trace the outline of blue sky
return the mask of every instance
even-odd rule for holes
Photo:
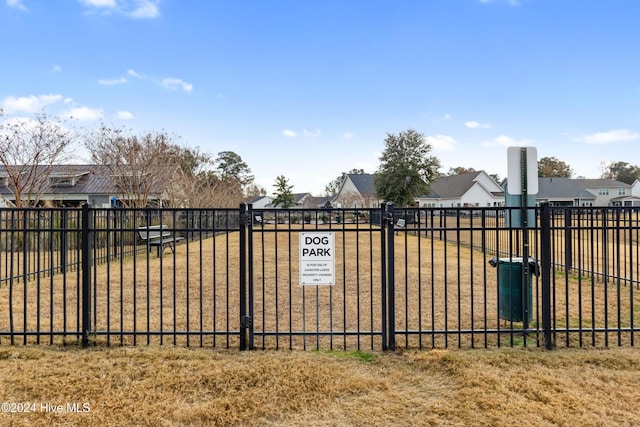
[[[322,193],[326,184],[343,172],[357,167],[375,173],[386,134],[413,128],[427,136],[446,173],[452,167],[470,167],[507,177],[507,146],[537,146],[538,157],[556,157],[568,163],[577,175],[594,178],[601,174],[603,162],[622,161],[640,165],[640,25],[640,0],[97,0],[4,0],[0,8],[0,34],[3,60],[0,69],[0,105],[7,119],[29,116],[43,109],[64,119],[73,116],[79,127],[125,126],[139,133],[162,130],[180,137],[180,142],[216,156],[219,151],[233,150],[246,161],[259,183],[271,193],[277,175],[287,176],[295,192]]]

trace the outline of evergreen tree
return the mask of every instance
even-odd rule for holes
[[[380,158],[381,164],[374,181],[377,196],[381,199],[391,202],[399,206],[409,206],[414,204],[417,197],[428,193],[431,183],[439,176],[440,161],[435,156],[428,156],[432,148],[423,135],[411,128],[396,135],[388,133],[384,142],[385,150]]]

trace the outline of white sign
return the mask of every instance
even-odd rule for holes
[[[299,236],[300,260],[300,281],[301,285],[335,285],[335,232],[301,232]]]
[[[523,166],[521,161],[522,159],[523,150],[526,157],[526,172],[527,194],[538,194],[538,166],[537,151],[536,147],[508,147],[507,154],[508,160],[508,173],[507,190],[510,195],[522,195],[522,190]]]

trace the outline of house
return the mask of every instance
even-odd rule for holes
[[[76,206],[86,203],[93,207],[111,207],[115,205],[121,205],[123,200],[137,200],[138,195],[124,190],[123,184],[134,179],[141,182],[141,186],[144,186],[145,175],[137,176],[115,176],[111,167],[103,165],[56,165],[46,166],[35,166],[34,174],[38,182],[34,188],[37,193],[40,204]],[[147,193],[147,205],[162,206],[169,198],[169,194],[176,181],[179,167],[167,166],[158,169],[158,174],[151,183]],[[15,195],[10,183],[9,174],[6,168],[0,166],[0,196],[10,202],[15,202]]]
[[[612,179],[575,179],[576,183],[597,197],[596,198],[593,206],[620,206],[619,201],[624,200],[625,196],[632,196],[632,186]],[[618,198],[618,202],[613,200]]]
[[[580,181],[593,181],[587,180],[554,177],[550,178],[541,178],[538,178],[539,191],[535,196],[536,205],[539,205],[544,202],[548,202],[553,206],[594,206],[597,202],[597,197],[590,191],[588,191]]]
[[[629,206],[636,207],[640,206],[640,179],[636,179],[633,184],[631,184],[631,195],[620,196],[611,200],[614,206]]]
[[[316,206],[312,206],[313,204],[313,196],[309,193],[295,193],[293,194],[294,198],[294,202],[296,207],[307,208],[314,207]]]
[[[330,204],[334,207],[343,208],[374,208],[379,207],[382,201],[377,197],[374,182],[375,174],[347,174],[343,182],[335,196],[330,200]]]
[[[441,176],[432,183],[430,189],[432,193],[417,198],[418,205],[421,207],[436,207],[440,208],[459,207],[491,207],[502,206],[504,203],[504,191],[485,171],[479,171],[456,175],[446,176]]]
[[[331,205],[331,200],[336,196],[319,196],[321,197],[314,196],[309,193],[298,193],[294,195],[294,201],[296,207],[305,208],[323,208]]]
[[[272,207],[271,204],[273,200],[272,198],[266,195],[261,195],[251,198],[247,203],[251,204],[253,209],[261,209],[268,208]]]

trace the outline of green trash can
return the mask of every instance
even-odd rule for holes
[[[522,293],[523,263],[523,258],[501,258],[497,260],[493,259],[489,261],[491,265],[498,268],[498,279],[499,317],[502,319],[517,322],[523,322],[523,297]],[[539,271],[536,261],[530,258],[529,261],[529,274],[527,278],[526,288],[528,321],[532,321],[532,274],[538,275]]]

